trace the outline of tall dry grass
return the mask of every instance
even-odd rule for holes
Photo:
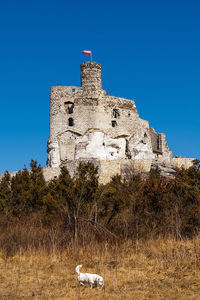
[[[200,299],[200,233],[200,199],[199,195],[200,171],[199,161],[196,166],[187,170],[181,170],[174,181],[164,179],[159,176],[158,172],[152,172],[149,177],[144,180],[137,176],[133,176],[129,181],[121,181],[119,176],[114,177],[110,183],[105,186],[98,186],[97,171],[90,164],[81,166],[78,177],[70,178],[67,170],[63,168],[61,176],[53,181],[47,186],[44,180],[41,168],[37,167],[37,163],[32,161],[32,169],[31,173],[26,170],[19,172],[17,176],[10,181],[8,173],[0,185],[0,299],[133,299]],[[79,264],[83,264],[83,271],[98,273],[104,277],[106,286],[102,289],[91,289],[87,286],[81,287],[77,285],[77,275],[74,268]]]
[[[200,299],[200,238],[197,237],[191,240],[176,241],[170,238],[166,239],[161,239],[133,242],[129,241],[119,244],[98,243],[82,246],[76,246],[72,244],[62,250],[55,248],[53,242],[51,250],[47,251],[44,246],[37,249],[21,249],[13,256],[7,256],[1,252],[0,263],[0,299],[115,299]],[[96,288],[91,289],[87,286],[81,287],[77,286],[77,275],[75,272],[75,266],[81,263],[83,266],[82,271],[95,272],[101,275],[105,278],[105,285],[104,289]]]

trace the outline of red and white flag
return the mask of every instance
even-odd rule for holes
[[[90,50],[83,50],[83,54],[90,55],[91,61],[92,63],[92,51]]]
[[[92,54],[92,51],[88,50],[83,50],[83,54],[90,55]]]
[[[92,51],[88,50],[83,50],[83,54],[91,55],[92,53]]]

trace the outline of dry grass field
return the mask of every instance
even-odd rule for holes
[[[136,243],[127,242],[122,245],[118,245],[109,246],[108,244],[100,245],[87,246],[83,248],[70,247],[61,253],[55,250],[50,253],[41,250],[37,252],[27,250],[25,253],[19,253],[12,257],[6,257],[2,254],[0,258],[0,299],[110,299],[179,299],[200,299],[200,239],[196,238],[192,240],[178,241],[171,239],[161,239],[145,241],[140,241]],[[75,268],[79,263],[83,264],[82,272],[86,271],[102,275],[105,279],[105,286],[103,289],[97,288],[90,289],[89,286],[78,287],[77,282],[77,275],[75,272]]]

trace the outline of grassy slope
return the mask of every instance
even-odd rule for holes
[[[13,257],[7,258],[1,255],[0,262],[0,299],[110,299],[188,299],[200,299],[200,238],[194,238],[196,239],[178,242],[171,239],[165,240],[161,239],[155,240],[150,240],[145,242],[139,241],[136,245],[128,242],[122,246],[109,246],[105,244],[104,246],[94,245],[92,247],[78,248],[69,248],[65,251],[59,254],[55,248],[50,255],[41,250],[35,253],[27,250],[25,253],[18,254]],[[101,290],[98,288],[91,289],[87,286],[79,288],[77,284],[77,276],[75,273],[75,266],[80,263],[83,265],[82,271],[84,271],[101,274],[105,279],[105,288]]]

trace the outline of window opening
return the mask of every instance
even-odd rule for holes
[[[113,117],[115,118],[119,118],[120,115],[119,110],[120,109],[113,109]]]
[[[116,127],[117,126],[117,122],[116,121],[112,121],[112,127]]]
[[[157,137],[157,149],[158,151],[162,151],[162,139],[161,134],[158,134]]]
[[[129,147],[129,143],[127,139],[126,140],[126,145],[125,150],[125,154],[129,160],[130,159],[132,158],[131,153]]]
[[[74,87],[72,90],[73,94],[75,91]]]
[[[73,118],[69,118],[68,120],[68,124],[69,126],[73,126],[74,125],[74,121]]]
[[[74,109],[74,103],[69,101],[64,103],[66,111],[68,114],[72,114]]]

